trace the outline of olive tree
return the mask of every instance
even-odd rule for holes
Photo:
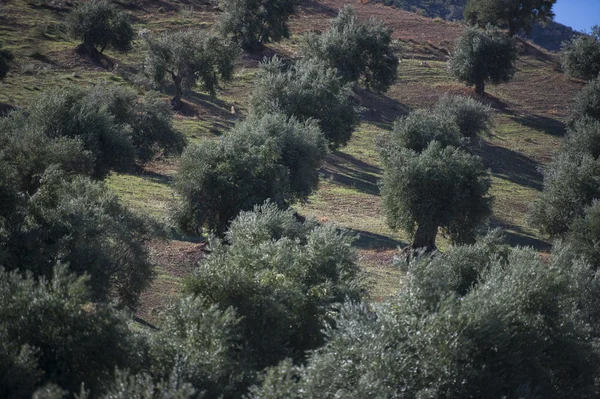
[[[332,20],[330,29],[322,34],[310,33],[305,36],[304,45],[301,52],[304,56],[322,61],[329,67],[336,68],[341,77],[346,81],[361,82],[367,88],[381,93],[387,91],[397,80],[398,57],[394,54],[394,50],[391,45],[391,30],[386,28],[380,21],[372,19],[364,23],[358,22],[353,7],[347,6],[341,10],[336,18]]]
[[[435,239],[440,228],[447,233],[453,243],[467,243],[473,241],[476,230],[491,213],[491,198],[488,194],[491,183],[489,174],[480,158],[450,146],[444,148],[442,144],[434,141],[420,153],[407,149],[402,149],[385,154],[382,158],[384,174],[381,184],[381,193],[388,225],[394,229],[403,228],[414,237],[410,248],[430,251],[436,248]]]
[[[483,133],[489,132],[491,128],[491,108],[478,101],[469,97],[459,96],[443,95],[433,108],[433,112],[443,118],[453,122],[458,127],[461,134],[464,138],[474,139]]]
[[[297,200],[304,200],[317,187],[319,167],[327,152],[325,140],[316,122],[312,120],[301,122],[283,115],[267,114],[261,118],[253,117],[237,125],[219,141],[204,143],[200,146],[188,147],[182,156],[175,187],[180,197],[180,205],[175,215],[181,228],[192,233],[201,233],[203,228],[222,234],[230,221],[242,210],[249,210],[268,199],[283,207]]]
[[[369,397],[406,399],[413,398],[471,398],[494,397],[528,398],[545,397],[595,397],[600,395],[596,377],[600,369],[600,353],[596,344],[598,337],[598,317],[599,273],[564,248],[556,248],[551,257],[543,258],[529,248],[508,250],[491,242],[450,248],[444,253],[411,264],[401,290],[390,302],[374,306],[347,304],[342,308],[334,326],[327,328],[327,344],[312,352],[303,366],[285,362],[267,371],[261,384],[251,389],[249,397],[253,399],[326,399],[340,398],[359,399]]]
[[[2,50],[2,45],[0,42],[0,80],[4,79],[6,76],[10,69],[10,63],[14,58],[13,54],[9,50],[3,49]]]
[[[146,60],[146,70],[156,84],[162,85],[166,79],[172,81],[175,89],[175,95],[172,100],[173,107],[177,110],[181,108],[181,100],[185,89],[190,90],[198,83],[213,96],[221,82],[228,82],[232,79],[236,59],[238,55],[238,48],[231,42],[200,30],[188,30],[184,31],[168,31],[156,36],[150,35],[145,36],[148,49],[148,54]]]
[[[495,25],[500,27],[507,26],[509,30],[509,34],[513,36],[522,30],[529,34],[536,23],[546,24],[554,19],[553,7],[557,0],[469,0],[466,5],[464,13],[464,19],[472,24],[477,24],[483,27],[489,24]]]
[[[561,60],[567,75],[586,80],[591,80],[597,78],[600,74],[600,26],[594,26],[590,35],[580,35],[563,44],[561,51]]]
[[[289,36],[288,19],[294,13],[298,0],[219,0],[219,5],[222,10],[219,20],[219,27],[222,33],[226,35],[231,34],[236,41],[247,51],[256,51],[262,49],[265,43],[278,41]]]
[[[475,86],[476,93],[480,95],[484,94],[486,81],[495,85],[510,81],[516,72],[517,49],[514,39],[496,28],[489,27],[484,30],[474,27],[468,27],[457,41],[455,50],[451,57],[448,66],[450,72],[458,81],[465,82],[467,86]]]
[[[568,124],[571,126],[579,120],[584,119],[593,119],[600,122],[600,76],[587,84],[577,95],[570,109]]]
[[[308,350],[317,348],[323,341],[322,329],[325,322],[330,321],[339,303],[360,299],[363,292],[355,250],[352,248],[353,236],[332,226],[298,221],[292,210],[282,211],[273,203],[258,206],[251,212],[242,212],[232,223],[224,241],[214,240],[209,244],[211,252],[186,281],[184,292],[203,298],[223,311],[232,308],[240,318],[239,327],[242,350],[248,357],[248,363],[256,370],[275,364],[287,357],[300,361]]]
[[[67,19],[67,25],[70,35],[74,38],[82,41],[82,46],[84,50],[90,54],[102,53],[108,47],[123,52],[129,51],[134,37],[134,32],[129,22],[127,14],[118,10],[114,4],[111,4],[106,1],[88,1],[83,3],[70,13]]]
[[[351,137],[353,131],[359,123],[359,115],[351,100],[352,89],[349,85],[342,83],[341,79],[336,76],[336,69],[327,68],[320,63],[310,60],[302,60],[292,65],[287,66],[276,56],[261,64],[251,97],[251,111],[259,116],[271,112],[281,112],[289,116],[294,116],[300,120],[305,121],[311,118],[317,120],[332,149],[345,145]]]

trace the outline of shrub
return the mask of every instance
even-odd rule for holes
[[[517,49],[514,39],[497,29],[490,27],[483,30],[469,26],[457,41],[455,50],[448,64],[449,71],[457,80],[465,82],[467,86],[475,86],[476,94],[483,95],[486,82],[490,82],[495,85],[510,81],[514,75],[516,70]]]
[[[180,207],[176,216],[181,227],[186,231],[200,233],[203,227],[222,235],[230,221],[242,210],[249,210],[268,199],[282,207],[296,200],[304,200],[318,185],[318,169],[326,153],[325,141],[315,121],[299,122],[295,118],[288,119],[284,116],[267,114],[261,118],[253,117],[239,124],[219,142],[212,142],[186,149],[182,157],[175,187],[181,198]]]
[[[594,119],[600,122],[600,77],[591,81],[578,93],[570,110],[568,125],[572,126],[577,121],[581,119],[588,118]]]
[[[198,392],[191,384],[181,381],[178,375],[175,373],[165,380],[158,381],[147,374],[132,374],[126,371],[116,371],[114,379],[110,384],[105,393],[98,397],[101,399],[124,399],[128,398],[151,399],[192,399],[197,397]],[[87,396],[79,396],[78,399],[87,399]]]
[[[454,243],[468,243],[473,241],[476,230],[491,213],[491,198],[487,195],[491,184],[489,176],[480,158],[453,147],[444,147],[439,143],[434,141],[420,154],[408,149],[402,149],[382,157],[384,174],[381,185],[381,194],[388,224],[392,229],[403,228],[414,237],[411,248],[431,250],[436,249],[435,240],[439,228],[443,229]]]
[[[190,385],[207,397],[240,397],[240,386],[243,379],[243,360],[239,354],[238,341],[238,326],[240,321],[232,308],[221,310],[214,304],[209,304],[207,300],[187,296],[170,304],[165,311],[159,330],[148,334],[150,366],[150,374],[157,380],[170,381],[175,375],[179,381]],[[238,396],[232,395],[237,392]]]
[[[599,395],[596,377],[600,363],[597,341],[597,318],[594,298],[598,293],[598,274],[563,249],[558,249],[547,262],[531,250],[517,249],[508,254],[481,254],[481,246],[476,245],[426,259],[412,265],[403,289],[395,300],[371,310],[363,305],[344,305],[334,327],[327,329],[327,344],[311,354],[304,367],[295,367],[286,361],[267,372],[264,382],[251,390],[250,398],[353,398],[376,397],[396,398],[553,397],[593,397]],[[475,273],[461,282],[474,281],[465,291],[464,284],[446,284],[446,278],[461,274],[465,267]]]
[[[462,136],[470,139],[474,139],[479,135],[485,132],[490,132],[491,122],[491,112],[490,107],[484,105],[478,101],[468,97],[444,95],[434,107],[434,112],[443,118],[453,121],[458,127]]]
[[[89,1],[82,4],[71,12],[67,20],[67,25],[70,35],[74,38],[82,41],[82,46],[88,53],[93,54],[97,53],[99,48],[100,55],[109,46],[117,51],[126,52],[131,49],[131,43],[134,37],[134,33],[126,14],[118,10],[114,5],[104,1]]]
[[[25,279],[19,273],[0,270],[0,299],[2,303],[0,315],[0,395],[4,398],[30,397],[36,389],[50,383],[73,392],[79,392],[81,383],[85,383],[85,387],[95,393],[99,392],[103,384],[110,379],[115,367],[137,367],[139,344],[128,328],[123,316],[107,305],[90,305],[91,293],[86,284],[89,277],[75,277],[67,273],[67,267],[55,266],[51,281],[41,278],[37,280],[28,275]]]
[[[172,80],[175,88],[175,95],[171,103],[177,111],[181,106],[181,100],[184,90],[192,89],[199,81],[212,97],[221,82],[229,82],[233,77],[233,72],[238,52],[238,48],[228,41],[201,31],[193,30],[188,31],[166,32],[157,37],[150,35],[145,36],[148,47],[148,54],[146,60],[146,69],[156,84],[162,85],[167,75]]]
[[[362,82],[366,87],[380,93],[388,90],[397,80],[398,57],[394,54],[391,44],[391,31],[385,28],[383,24],[373,19],[361,24],[356,21],[355,13],[353,8],[346,6],[331,23],[331,28],[326,32],[320,35],[310,33],[306,36],[302,53],[307,57],[323,61],[328,67],[335,68],[345,81]]]
[[[561,51],[561,60],[567,75],[589,81],[596,78],[600,75],[600,26],[594,26],[590,35],[579,35],[567,42],[563,43]]]
[[[592,265],[597,269],[600,267],[600,202],[594,200],[590,206],[585,208],[582,215],[573,220],[565,237],[565,242],[570,245],[574,252],[586,259]]]
[[[13,54],[9,51],[4,49],[2,49],[2,45],[0,42],[0,80],[4,79],[9,71],[10,69],[10,63],[14,58]]]
[[[567,153],[577,156],[578,155],[588,155],[595,159],[600,158],[600,120],[596,120],[585,116],[584,118],[576,120],[569,129],[563,143],[560,152]]]
[[[152,267],[148,260],[144,244],[156,233],[148,222],[132,214],[121,206],[116,196],[101,183],[95,183],[84,177],[65,178],[65,174],[51,166],[42,177],[39,189],[32,196],[25,196],[9,218],[2,244],[8,264],[12,268],[31,271],[35,276],[50,276],[53,265],[57,262],[68,264],[71,270],[78,275],[89,274],[91,278],[90,288],[95,300],[119,299],[125,304],[135,308],[140,293],[147,287],[153,275]]]
[[[172,119],[173,114],[168,104],[163,101],[156,93],[148,93],[140,103],[135,92],[113,85],[97,86],[90,96],[95,103],[104,104],[119,125],[130,126],[131,141],[136,150],[136,158],[143,162],[149,161],[157,155],[158,151],[167,156],[181,154],[186,144],[186,137],[174,128]]]
[[[307,228],[297,221],[292,211],[279,211],[274,204],[266,204],[249,213],[242,213],[233,223],[227,235],[227,245],[219,240],[213,240],[210,246],[211,252],[185,283],[185,292],[199,296],[223,310],[232,307],[241,319],[239,323],[244,351],[254,369],[259,370],[268,365],[272,365],[286,357],[301,360],[307,350],[317,348],[322,342],[322,328],[325,321],[329,320],[336,305],[347,300],[358,300],[362,292],[355,252],[351,247],[353,237],[332,227],[312,224]]]
[[[272,60],[262,62],[251,98],[252,112],[259,116],[271,112],[281,112],[289,116],[294,116],[302,121],[312,118],[317,120],[331,148],[337,148],[346,144],[359,122],[359,117],[357,111],[351,102],[351,88],[347,85],[342,84],[334,69],[324,67],[316,62],[302,60],[286,68],[279,58],[273,56]]]
[[[219,6],[223,11],[219,19],[219,28],[224,35],[232,34],[234,38],[245,50],[253,52],[262,49],[265,43],[278,41],[289,36],[288,19],[295,11],[297,0],[276,0],[272,1],[258,0],[219,0]]]
[[[571,223],[575,218],[583,216],[585,208],[590,205],[594,199],[600,198],[600,161],[586,154],[578,154],[560,153],[544,171],[544,185],[543,190],[533,204],[530,219],[531,223],[543,233],[555,237],[564,235],[568,230]]]
[[[392,130],[383,134],[378,138],[377,147],[383,159],[388,160],[403,149],[408,149],[420,153],[424,151],[433,140],[437,142],[444,147],[449,146],[459,147],[462,142],[461,132],[451,118],[446,115],[422,110],[418,110],[404,117],[399,118],[395,123]]]

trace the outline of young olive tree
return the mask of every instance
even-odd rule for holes
[[[455,50],[448,64],[449,71],[457,80],[465,82],[467,86],[475,86],[476,93],[480,95],[484,94],[486,81],[495,85],[510,81],[516,72],[517,49],[514,39],[496,28],[489,27],[484,30],[470,26],[457,41]]]
[[[2,49],[2,45],[0,42],[0,80],[4,79],[8,73],[10,69],[10,63],[14,58],[13,54],[9,51],[10,50]]]
[[[295,11],[298,0],[219,0],[219,5],[222,11],[219,21],[220,30],[225,35],[231,34],[244,50],[252,52],[260,50],[266,43],[278,41],[289,36],[288,19]]]
[[[477,24],[482,27],[490,24],[501,27],[506,25],[509,29],[509,33],[512,37],[522,30],[529,34],[536,23],[546,24],[554,19],[553,7],[557,0],[468,0],[464,13],[464,19],[473,25]]]
[[[173,109],[179,110],[182,104],[181,100],[185,90],[190,90],[198,83],[213,96],[221,82],[228,82],[232,79],[236,59],[238,55],[238,48],[231,42],[205,32],[196,30],[166,32],[157,36],[149,35],[145,36],[148,48],[148,54],[146,60],[146,69],[156,84],[162,85],[166,78],[173,82],[175,90],[175,95],[172,100]]]
[[[460,132],[463,137],[470,139],[474,139],[483,133],[489,132],[491,128],[491,111],[490,107],[485,105],[480,102],[469,97],[445,95],[443,95],[433,108],[433,112],[445,119],[451,121],[458,126]]]
[[[391,30],[387,29],[380,21],[372,19],[365,23],[358,23],[353,7],[347,6],[341,10],[336,18],[332,20],[330,29],[322,34],[311,33],[306,35],[302,52],[305,57],[314,58],[323,62],[329,67],[336,68],[341,77],[346,81],[361,82],[368,89],[381,93],[387,91],[397,80],[398,57],[394,53],[391,43]]]
[[[476,230],[487,218],[491,213],[491,198],[488,194],[491,183],[489,174],[480,158],[451,146],[445,147],[434,140],[421,154],[409,149],[402,149],[382,155],[384,174],[381,184],[381,191],[384,208],[389,226],[394,229],[402,228],[414,236],[411,248],[429,251],[436,249],[435,239],[440,228],[446,232],[454,243],[468,243],[473,241]]]
[[[223,311],[233,308],[239,317],[239,327],[242,350],[248,357],[248,362],[256,371],[271,366],[288,357],[298,360],[303,359],[307,351],[320,346],[324,337],[322,331],[325,322],[330,321],[338,305],[346,301],[359,300],[363,292],[355,250],[351,247],[354,237],[331,226],[322,226],[312,222],[300,223],[292,210],[282,211],[273,203],[258,206],[251,212],[242,212],[232,223],[226,235],[226,243],[214,239],[210,245],[211,252],[186,281],[185,292],[203,298]]]
[[[218,142],[205,143],[200,146],[190,147],[183,153],[175,187],[181,199],[176,218],[183,230],[193,233],[200,233],[204,228],[222,235],[231,220],[241,211],[250,209],[268,199],[279,205],[284,206],[297,200],[304,200],[318,185],[318,170],[327,152],[326,142],[316,122],[312,120],[301,122],[280,114],[267,114],[261,118],[253,117],[237,125]]]
[[[600,26],[594,26],[590,35],[580,35],[563,44],[561,51],[561,60],[567,75],[589,81],[596,78],[600,75]]]
[[[270,112],[280,112],[286,115],[295,117],[302,121],[313,119],[317,120],[332,149],[345,145],[351,137],[353,131],[359,123],[359,116],[351,101],[351,87],[343,83],[336,75],[335,69],[325,67],[320,63],[310,60],[302,60],[290,66],[286,66],[279,58],[274,57],[261,64],[260,68],[251,97],[251,111],[257,115],[263,115]]]
[[[134,37],[134,33],[129,21],[127,14],[118,10],[116,6],[105,1],[88,1],[83,3],[70,13],[67,20],[67,25],[70,35],[74,38],[82,41],[82,46],[85,51],[90,54],[102,53],[108,47],[112,48],[117,51],[124,52],[129,51]]]

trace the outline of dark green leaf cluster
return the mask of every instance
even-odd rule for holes
[[[297,200],[304,200],[317,188],[319,167],[327,152],[326,142],[315,120],[303,122],[278,114],[267,114],[260,118],[254,116],[238,124],[219,141],[205,143],[201,146],[188,147],[182,156],[175,187],[180,197],[180,206],[176,215],[179,225],[186,231],[199,234],[203,228],[222,234],[231,220],[242,210],[249,210],[269,199],[282,207]]]
[[[234,66],[238,55],[238,49],[232,42],[199,30],[188,30],[184,31],[167,31],[157,36],[145,35],[148,49],[146,61],[146,70],[156,84],[163,85],[165,78],[171,80],[175,87],[175,96],[172,103],[176,109],[180,108],[183,91],[191,89],[199,82],[205,90],[214,95],[221,82],[229,82],[233,77]]]
[[[473,140],[483,133],[489,133],[491,126],[491,108],[472,98],[454,95],[443,95],[433,108],[433,112],[442,118],[452,122],[458,126],[460,133],[465,138]]]
[[[89,1],[82,4],[70,13],[67,20],[67,25],[70,35],[74,38],[82,41],[83,48],[90,54],[101,53],[108,47],[112,48],[117,51],[126,52],[130,50],[134,36],[134,32],[129,21],[127,14],[118,10],[116,6],[105,1]]]
[[[49,90],[36,97],[26,112],[14,113],[0,121],[1,135],[6,140],[15,140],[15,137],[23,137],[64,147],[79,145],[84,149],[86,154],[81,160],[71,157],[72,164],[67,169],[78,167],[77,173],[89,175],[90,155],[92,167],[91,174],[95,177],[101,178],[107,175],[110,170],[125,170],[131,167],[137,158],[142,161],[150,160],[160,149],[165,155],[181,153],[185,145],[185,140],[182,134],[174,129],[172,123],[172,114],[167,105],[154,96],[149,95],[141,102],[137,102],[137,96],[134,92],[108,85],[100,84],[91,90],[75,87],[71,87]],[[37,154],[44,150],[30,147]],[[57,158],[51,152],[45,151],[48,155]],[[19,154],[20,159],[28,156],[25,154]],[[66,144],[75,141],[79,144]],[[43,168],[37,172],[43,172]]]
[[[359,115],[351,100],[352,89],[349,85],[342,83],[341,79],[337,77],[335,69],[329,68],[313,60],[301,60],[287,67],[278,57],[274,57],[262,63],[255,84],[251,99],[252,112],[259,116],[271,112],[281,112],[289,116],[293,116],[304,122],[311,118],[317,120],[331,148],[337,148],[346,144],[359,122]]]
[[[127,368],[135,366],[139,350],[139,342],[128,328],[124,316],[109,306],[91,303],[93,296],[87,285],[89,277],[75,277],[69,274],[65,265],[59,265],[53,268],[50,279],[42,278],[35,280],[29,274],[26,279],[19,273],[0,270],[0,359],[0,396],[4,398],[18,398],[31,397],[36,389],[44,387],[43,392],[59,392],[63,390],[79,392],[81,384],[95,392],[100,391],[103,381],[111,377],[116,367]]]
[[[589,82],[577,95],[573,104],[570,109],[568,123],[571,127],[579,121],[585,119],[592,119],[600,122],[600,75],[599,77]]]
[[[291,210],[281,211],[273,203],[267,203],[235,219],[227,233],[225,241],[213,240],[210,247],[211,252],[186,282],[185,291],[200,297],[224,310],[232,307],[240,318],[239,323],[243,351],[251,368],[257,370],[289,357],[297,361],[303,359],[306,351],[318,347],[323,341],[322,329],[325,322],[335,313],[336,305],[348,299],[358,301],[363,291],[359,276],[360,269],[356,262],[356,254],[351,247],[354,237],[329,226],[320,226],[313,223],[304,224],[298,221]]]
[[[290,16],[294,14],[298,0],[219,0],[219,5],[222,11],[219,21],[219,27],[222,33],[226,35],[231,34],[236,41],[246,50],[251,52],[261,50],[266,43],[275,42],[288,37],[290,33],[287,23]]]
[[[516,71],[517,50],[515,40],[505,33],[496,28],[488,27],[484,30],[474,27],[469,27],[457,41],[455,50],[448,64],[449,72],[458,80],[464,82],[469,86],[475,85],[477,94],[483,95],[486,81],[496,85],[511,80]]]
[[[491,240],[471,246],[451,248],[443,254],[411,264],[403,289],[394,301],[371,309],[364,305],[345,305],[333,328],[327,329],[327,343],[311,354],[305,366],[295,366],[287,361],[269,370],[261,386],[253,388],[250,395],[252,399],[299,398],[452,398],[507,397],[531,398],[544,397],[595,397],[600,394],[597,379],[600,363],[597,306],[600,276],[587,264],[576,259],[563,248],[558,248],[548,261],[531,250],[517,249],[511,252]]]
[[[385,92],[396,82],[397,78],[398,57],[394,54],[394,50],[391,45],[391,32],[379,21],[372,19],[365,23],[359,23],[356,18],[354,8],[346,6],[331,23],[331,28],[322,34],[309,33],[305,37],[304,45],[301,52],[305,57],[319,60],[329,67],[336,68],[339,75],[346,81],[359,82],[367,88],[380,93]]]
[[[10,63],[14,58],[13,54],[9,50],[3,49],[2,50],[2,45],[0,42],[0,80],[4,79],[6,76],[10,69]]]
[[[580,35],[567,42],[563,43],[561,51],[561,60],[567,75],[589,81],[600,76],[600,26],[594,26],[590,35]]]
[[[491,24],[500,27],[508,27],[511,37],[522,30],[529,34],[536,23],[540,23],[545,24],[553,19],[554,13],[552,9],[557,0],[469,0],[464,11],[464,19],[473,25],[477,24],[482,27]]]

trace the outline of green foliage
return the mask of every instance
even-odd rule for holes
[[[150,92],[139,103],[136,93],[132,90],[113,85],[96,86],[94,91],[89,94],[93,103],[104,104],[116,123],[123,126],[129,126],[131,141],[136,150],[136,158],[143,162],[151,160],[160,152],[166,156],[181,154],[186,144],[186,137],[174,128],[172,119],[173,114],[168,104],[163,101],[156,93]]]
[[[134,37],[134,32],[126,14],[118,10],[115,5],[111,4],[106,1],[89,1],[82,4],[70,13],[67,20],[67,26],[70,35],[74,38],[82,41],[82,45],[85,50],[91,54],[98,52],[102,53],[108,46],[116,51],[125,52],[129,51]]]
[[[314,58],[325,63],[328,67],[335,68],[345,81],[361,82],[368,88],[380,93],[387,91],[397,80],[398,57],[394,53],[391,44],[391,30],[385,28],[383,24],[379,21],[372,19],[365,23],[359,23],[356,19],[354,8],[347,6],[341,10],[336,18],[332,20],[330,29],[322,34],[311,33],[306,35],[302,54],[309,58]]]
[[[2,210],[5,215],[0,214],[0,260],[6,267],[30,271],[36,276],[50,276],[53,265],[57,262],[68,264],[71,270],[78,275],[88,274],[92,277],[90,287],[96,300],[106,300],[110,298],[118,298],[125,304],[135,308],[140,292],[148,286],[153,274],[144,244],[156,233],[148,222],[132,214],[121,206],[116,196],[101,183],[95,183],[84,177],[65,178],[63,173],[51,166],[41,178],[39,188],[33,195],[13,190],[10,206]]]
[[[453,122],[457,125],[462,136],[470,139],[474,139],[484,132],[489,132],[491,127],[491,110],[489,106],[485,106],[480,102],[469,97],[445,95],[444,94],[432,110],[443,118]]]
[[[594,200],[592,204],[584,210],[584,214],[573,220],[565,237],[565,242],[572,247],[574,252],[581,256],[596,268],[600,268],[600,202]]]
[[[531,223],[540,229],[542,233],[555,237],[564,235],[568,230],[571,223],[575,218],[583,216],[585,208],[592,204],[593,200],[600,197],[600,160],[587,154],[572,154],[563,152],[558,155],[544,171],[544,186],[543,190],[533,204],[531,214]]]
[[[299,398],[451,398],[506,397],[532,398],[543,397],[593,397],[599,394],[596,376],[600,365],[597,329],[598,273],[560,247],[547,262],[531,250],[517,249],[510,252],[489,242],[451,249],[445,253],[411,264],[403,289],[392,303],[380,305],[373,311],[362,305],[346,305],[341,311],[334,328],[328,328],[326,345],[312,353],[305,366],[296,368],[286,361],[268,372],[262,385],[251,390],[252,399]]]
[[[594,26],[590,35],[581,35],[574,38],[568,42],[564,43],[561,50],[561,59],[567,75],[586,80],[591,80],[597,78],[600,74],[600,26]]]
[[[237,329],[240,321],[231,307],[222,311],[216,306],[201,298],[184,297],[169,306],[163,314],[163,320],[158,331],[148,334],[151,372],[155,379],[171,380],[175,371],[178,379],[192,385],[198,392],[202,392],[207,397],[232,397],[242,380],[242,360],[238,354],[237,339]]]
[[[175,373],[169,377],[169,379],[157,381],[147,374],[134,374],[124,371],[117,371],[114,378],[106,392],[98,397],[101,399],[128,399],[132,398],[139,399],[192,399],[197,397],[197,390],[190,384],[182,381]],[[80,396],[76,399],[87,399],[87,396]]]
[[[514,39],[496,28],[489,27],[484,30],[469,26],[457,41],[455,50],[448,64],[449,71],[457,80],[465,82],[467,86],[475,85],[477,94],[483,95],[486,81],[495,85],[510,81],[516,72],[517,49]]]
[[[298,0],[219,0],[219,6],[222,10],[219,22],[220,31],[225,35],[232,34],[234,38],[245,50],[253,52],[262,49],[265,43],[275,42],[288,37],[290,33],[287,23],[290,16],[294,14]]]
[[[257,115],[261,115],[271,112],[281,112],[289,116],[293,116],[304,122],[312,117],[317,120],[331,148],[337,148],[346,144],[359,122],[359,116],[351,101],[351,87],[342,83],[335,70],[331,68],[326,68],[321,64],[311,60],[302,60],[288,67],[277,57],[262,62],[255,84],[251,99],[252,112]]]
[[[85,283],[90,279],[86,277],[77,278],[67,273],[67,267],[55,266],[51,280],[41,279],[35,280],[30,276],[23,278],[20,273],[0,271],[0,355],[0,396],[7,398],[31,397],[34,390],[49,383],[57,385],[55,389],[47,388],[50,392],[59,387],[77,393],[82,383],[93,392],[99,392],[104,382],[110,379],[115,367],[135,367],[137,362],[138,343],[128,328],[123,316],[110,307],[103,305],[90,305],[92,295]]]
[[[202,145],[188,148],[182,156],[175,187],[181,199],[176,217],[183,230],[200,234],[203,227],[222,235],[230,221],[242,210],[249,210],[268,199],[282,206],[298,200],[305,200],[318,186],[318,169],[327,152],[325,140],[315,121],[300,122],[280,114],[267,114],[261,118],[253,117],[238,124],[218,142],[209,142]]]
[[[588,118],[594,119],[600,122],[600,77],[591,81],[578,93],[570,110],[569,121],[568,120],[569,125],[573,125],[577,121],[581,119]]]
[[[274,204],[266,204],[249,213],[242,213],[233,223],[227,235],[227,241],[213,240],[210,247],[211,252],[185,283],[185,291],[206,299],[207,303],[215,304],[222,310],[232,307],[240,318],[239,325],[243,350],[251,367],[258,370],[288,357],[301,360],[307,350],[317,348],[322,342],[322,324],[330,319],[337,305],[347,299],[358,300],[363,290],[359,278],[360,269],[356,262],[356,254],[352,247],[353,237],[330,226],[318,226],[311,223],[306,227],[296,220],[292,211],[279,211]]]
[[[14,58],[13,54],[9,51],[4,49],[3,51],[2,46],[2,45],[0,42],[0,80],[4,79],[9,71],[10,69],[10,63]]]
[[[181,99],[184,90],[190,90],[199,82],[213,97],[221,82],[229,82],[233,77],[234,66],[238,55],[238,48],[229,41],[199,30],[188,30],[186,31],[167,31],[156,37],[149,35],[145,36],[148,48],[148,54],[146,60],[146,70],[156,84],[163,85],[166,76],[173,81],[175,88],[175,96],[172,101],[173,106],[178,110],[181,105]]]
[[[511,37],[522,30],[529,34],[536,23],[540,23],[545,24],[552,20],[554,16],[552,9],[557,0],[505,0],[501,1],[495,0],[468,0],[464,13],[465,20],[472,24],[479,24],[479,26],[484,27],[489,24],[501,27],[508,26]]]
[[[571,154],[575,156],[580,155],[588,155],[595,159],[600,158],[600,120],[596,120],[588,117],[576,120],[568,130],[560,150],[563,153]]]
[[[413,248],[426,248],[430,250],[435,248],[435,238],[440,227],[446,232],[454,243],[463,243],[473,241],[476,230],[491,213],[491,198],[487,195],[491,184],[489,175],[480,158],[450,146],[445,148],[439,143],[434,141],[420,154],[410,149],[401,149],[382,155],[384,174],[381,185],[382,199],[388,223],[391,228],[402,228],[414,235]]]

